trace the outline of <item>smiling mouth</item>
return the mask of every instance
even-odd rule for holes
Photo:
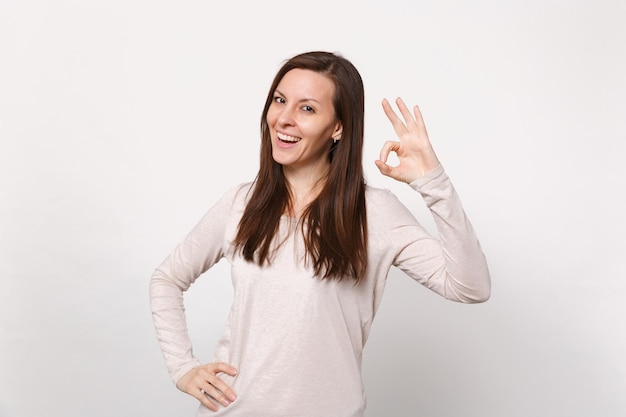
[[[290,136],[279,132],[277,132],[277,136],[278,138],[281,142],[290,143],[296,143],[298,142],[303,138]]]

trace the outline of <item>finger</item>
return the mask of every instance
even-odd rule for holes
[[[211,410],[215,412],[218,411],[218,407],[214,402],[210,400],[208,395],[205,391],[204,389],[200,389],[197,394],[193,396],[198,399],[204,406]]]
[[[384,98],[382,102],[383,109],[385,113],[392,125],[397,135],[400,136],[407,131],[406,127],[404,123],[397,115],[392,108],[389,102]]]
[[[209,369],[209,375],[206,375],[205,377],[207,381],[227,396],[230,401],[234,401],[237,397],[234,391],[220,378],[215,374],[220,373],[225,373],[231,376],[237,376],[237,369],[230,365],[222,362],[215,362],[217,363],[212,363]]]
[[[392,173],[393,168],[382,161],[380,160],[376,160],[375,163],[381,174],[387,176],[391,176],[391,171]]]
[[[399,148],[400,144],[399,142],[395,141],[388,141],[384,143],[379,155],[379,159],[383,162],[386,163],[390,152],[397,152]]]
[[[237,374],[237,369],[230,365],[222,362],[218,362],[213,365],[215,365],[214,370],[217,372],[222,372],[232,376],[236,376]]]
[[[205,398],[216,401],[225,407],[231,404],[232,401],[226,397],[224,393],[212,384],[208,383],[204,383],[202,386],[201,392]]]
[[[417,128],[425,133],[426,133],[426,128],[421,111],[418,105],[414,105],[413,112],[415,117],[415,121]]]
[[[413,116],[408,108],[404,102],[399,96],[396,100],[396,103],[404,119],[407,126],[410,124],[415,122]]]
[[[403,172],[402,168],[399,166],[391,166],[379,160],[375,161],[375,162],[381,174],[396,180],[409,183],[410,181],[406,181],[406,176]]]
[[[399,149],[400,143],[395,141],[388,141],[384,143],[382,148],[380,152],[380,158],[375,163],[381,173],[386,176],[394,177],[394,172],[395,168],[387,164],[388,157],[391,152],[395,152]]]
[[[213,377],[208,378],[208,382],[211,386],[210,388],[212,393],[212,389],[219,391],[217,396],[213,397],[219,400],[223,404],[222,397],[230,402],[235,400],[237,397],[235,393],[222,379],[215,375],[211,376]],[[205,389],[208,393],[210,390]]]

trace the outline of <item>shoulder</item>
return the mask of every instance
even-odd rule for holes
[[[241,183],[233,186],[224,193],[217,204],[226,206],[230,206],[230,209],[234,209],[240,207],[244,207],[249,197],[250,192],[254,183],[250,182],[248,183]]]
[[[244,210],[252,184],[253,183],[241,183],[231,187],[211,206],[205,214],[204,219],[211,218],[215,219],[220,218],[224,219],[229,218],[233,215],[241,214]]]
[[[235,186],[231,187],[224,196],[229,196],[235,204],[236,203],[245,205],[249,198],[251,192],[253,188],[253,182],[249,182],[245,183],[241,183]]]
[[[397,204],[401,204],[395,194],[388,189],[375,187],[366,184],[366,194],[365,194],[367,209],[376,211],[381,209],[386,210],[391,206],[393,206]]]
[[[386,228],[391,227],[396,224],[409,224],[415,222],[415,218],[411,212],[399,199],[393,192],[387,189],[374,187],[370,186],[366,186],[366,200],[367,218],[370,226],[379,225]]]

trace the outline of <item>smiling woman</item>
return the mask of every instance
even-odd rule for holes
[[[261,153],[259,173],[253,182],[236,186],[219,200],[152,275],[150,293],[154,324],[170,375],[178,388],[201,401],[197,415],[254,416],[363,417],[365,402],[361,373],[361,354],[382,296],[388,272],[393,265],[446,299],[469,303],[486,301],[490,293],[490,279],[483,252],[452,185],[433,151],[418,107],[411,112],[400,99],[396,100],[402,120],[385,99],[382,105],[399,138],[383,144],[377,165],[382,174],[406,183],[422,195],[436,222],[440,240],[430,236],[391,192],[365,185],[362,166],[364,105],[364,91],[360,75],[354,66],[340,55],[324,52],[308,52],[289,59],[279,70],[270,89],[261,118]],[[216,349],[213,363],[202,364],[192,353],[181,296],[197,278],[222,258],[231,263],[234,298],[226,329]],[[392,168],[386,163],[389,153],[396,153],[400,164]]]
[[[310,70],[294,69],[287,73],[276,88],[272,102],[268,110],[266,118],[272,140],[272,155],[274,160],[282,165],[286,176],[298,175],[317,181],[324,177],[330,165],[329,155],[332,142],[328,139],[340,140],[342,127],[335,114],[333,99],[335,87],[331,79],[324,75]],[[297,181],[297,178],[292,178],[290,182]]]

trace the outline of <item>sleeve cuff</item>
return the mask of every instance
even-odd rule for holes
[[[416,190],[420,190],[428,184],[432,182],[435,182],[441,178],[445,176],[445,171],[442,165],[440,163],[436,168],[422,176],[409,183],[410,187]]]

